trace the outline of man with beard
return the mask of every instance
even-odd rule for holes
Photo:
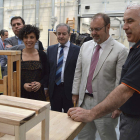
[[[92,19],[90,25],[90,29],[89,29],[93,38],[93,40],[84,43],[81,48],[80,51],[77,62],[74,79],[72,93],[73,94],[72,98],[73,102],[77,102],[79,98],[79,106],[82,108],[89,110],[91,109],[105,99],[108,94],[117,86],[118,86],[121,74],[122,66],[124,63],[126,59],[128,53],[127,52],[127,48],[123,45],[115,40],[109,35],[110,25],[110,19],[107,15],[102,13],[97,13]],[[120,112],[119,110],[116,110],[111,113],[101,118],[91,121],[93,122],[88,122],[86,125],[79,134],[79,137],[78,135],[79,140],[95,140],[95,135],[96,131],[98,131],[101,138],[101,140],[117,140],[115,129],[117,125]],[[71,115],[69,110],[69,112],[70,117]]]

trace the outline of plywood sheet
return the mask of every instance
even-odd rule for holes
[[[50,125],[49,140],[73,140],[76,136],[81,130],[85,125],[85,123],[77,122],[74,121],[69,118],[66,113],[57,112],[53,111],[50,111]],[[26,140],[41,140],[41,123],[39,123],[39,124],[35,126],[35,127],[28,131],[26,136]],[[1,136],[0,140],[14,140],[14,136],[6,135],[2,137]]]
[[[31,110],[36,111],[37,114],[43,111],[47,108],[48,108],[50,103],[48,102],[41,101],[28,99],[16,97],[10,96],[1,95],[0,98],[0,105],[4,105],[9,106],[20,108]]]
[[[35,115],[35,111],[34,111],[23,109],[16,108],[7,106],[0,105],[0,122],[3,123],[13,125],[20,125],[22,124]]]

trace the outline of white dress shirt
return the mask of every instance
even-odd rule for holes
[[[64,56],[63,59],[62,69],[61,76],[61,82],[64,82],[64,74],[65,66],[67,58],[67,57],[69,50],[70,46],[70,42],[69,41],[64,45],[65,47],[63,49]],[[62,45],[59,43],[58,46],[57,60],[57,64],[58,62],[59,56],[61,48],[60,46]]]

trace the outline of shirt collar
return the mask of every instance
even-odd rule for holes
[[[130,49],[134,48],[132,49],[138,49],[136,48],[140,47],[140,40],[130,48]]]
[[[18,37],[16,35],[15,37],[18,39]]]
[[[67,47],[70,47],[70,41],[69,41],[63,46]],[[59,43],[58,46],[59,47],[62,45]]]
[[[104,47],[107,46],[108,42],[111,40],[111,36],[109,36],[109,38],[105,41],[102,43],[97,45],[100,45],[102,49],[106,48]],[[95,47],[97,44],[96,42],[96,44]]]

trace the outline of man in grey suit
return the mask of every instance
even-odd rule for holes
[[[16,16],[11,19],[11,23],[12,29],[15,35],[15,36],[5,39],[5,41],[4,42],[6,47],[11,47],[17,45],[23,44],[23,43],[18,37],[19,32],[22,27],[23,29],[24,24],[25,26],[25,22],[20,16]]]
[[[78,58],[75,73],[72,92],[73,96],[72,97],[73,102],[77,102],[78,98],[79,100],[79,106],[85,109],[89,110],[91,109],[105,99],[108,94],[117,86],[118,86],[121,74],[122,65],[123,65],[126,59],[128,53],[127,52],[127,48],[123,45],[115,40],[109,35],[110,25],[110,19],[107,15],[102,13],[97,13],[92,19],[90,25],[90,29],[89,29],[93,38],[93,40],[87,42],[82,45]],[[79,134],[78,138],[80,139],[78,140],[95,140],[95,134],[97,130],[98,130],[101,140],[117,140],[115,129],[116,126],[118,122],[118,117],[120,113],[120,110],[116,110],[111,113],[101,118],[91,121],[93,122],[88,122],[86,125]]]

